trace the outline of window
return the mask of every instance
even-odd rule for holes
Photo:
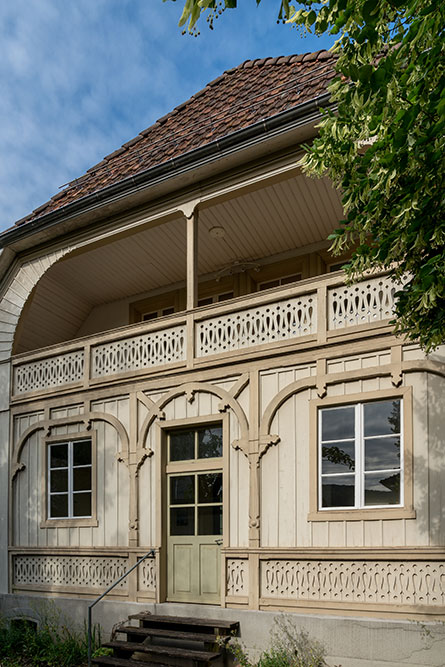
[[[77,519],[92,518],[93,514],[93,450],[91,438],[51,443],[47,445],[47,513],[48,521],[59,519]]]
[[[184,428],[172,430],[168,433],[167,465],[168,477],[167,492],[169,509],[168,514],[168,530],[170,536],[209,536],[220,536],[223,532],[223,424],[209,423],[202,426],[184,429]]]
[[[175,311],[174,307],[167,307],[167,308],[145,313],[142,314],[142,321],[148,321],[159,318],[160,317],[169,315],[174,313]]]
[[[217,294],[199,299],[198,302],[198,307],[209,305],[213,303],[222,302],[234,298],[234,291]]]
[[[202,428],[171,431],[169,435],[169,441],[168,460],[171,462],[222,457],[223,452],[222,437],[222,426],[213,424]]]
[[[318,409],[318,458],[319,480],[318,506],[320,511],[328,509],[354,509],[392,507],[399,507],[403,505],[403,403],[401,397],[322,408]]]
[[[261,291],[271,288],[275,287],[282,286],[298,281],[302,279],[302,273],[293,274],[280,277],[276,279],[260,282],[258,284],[258,290]]]

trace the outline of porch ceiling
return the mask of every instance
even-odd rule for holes
[[[52,266],[38,284],[32,298],[23,315],[15,348],[16,352],[29,350],[74,338],[93,306],[144,294],[151,290],[184,281],[186,274],[186,227],[184,219],[176,219],[67,258]],[[239,196],[202,210],[199,219],[198,271],[200,275],[211,273],[240,260],[255,260],[325,240],[341,218],[342,211],[339,197],[327,179],[313,180],[300,175]],[[223,227],[225,233],[222,239],[212,237],[208,232],[213,226]]]

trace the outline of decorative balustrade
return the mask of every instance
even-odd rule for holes
[[[185,360],[186,336],[185,326],[179,326],[166,329],[95,346],[91,351],[91,375],[93,379],[115,374],[146,369],[153,367]]]
[[[13,379],[14,385],[14,394],[20,394],[36,390],[43,390],[77,382],[82,380],[84,371],[84,350],[79,350],[23,364],[15,367]]]
[[[124,557],[106,557],[69,555],[65,556],[51,555],[14,555],[13,560],[13,584],[17,587],[44,587],[53,586],[68,587],[105,588],[112,584],[115,580],[124,574],[128,568],[128,559]],[[118,586],[122,590],[127,589],[127,582],[125,578]]]
[[[188,312],[185,324],[185,314],[180,314],[163,329],[161,322],[139,325],[135,335],[129,329],[114,340],[107,334],[78,345],[71,343],[67,351],[59,348],[52,357],[47,351],[14,360],[13,396],[52,391],[63,385],[96,383],[121,374],[137,375],[169,364],[193,366],[195,361],[224,353],[235,353],[243,349],[274,345],[310,336],[318,336],[321,343],[341,330],[357,325],[373,326],[377,323],[386,321],[393,316],[397,287],[385,276],[370,279],[351,286],[337,285],[338,278],[326,276],[318,280],[266,294],[253,294],[245,297],[245,308],[239,301]],[[188,358],[193,348],[194,341],[194,357]]]
[[[398,289],[394,283],[384,276],[377,278],[373,278],[367,281],[352,285],[335,287],[328,290],[328,328],[332,330],[389,319],[393,316],[395,303],[395,294]]]
[[[438,561],[420,561],[408,562],[404,561],[326,560],[288,560],[274,559],[261,561],[261,597],[266,598],[323,601],[328,602],[345,602],[408,605],[421,605],[442,607],[445,603],[445,563]]]
[[[296,338],[316,332],[316,304],[315,293],[282,301],[207,319],[198,323],[196,329],[196,336],[197,356],[201,357],[268,343]]]

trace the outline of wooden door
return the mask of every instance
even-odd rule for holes
[[[212,603],[220,603],[220,582],[221,578],[220,557],[220,546],[222,542],[223,516],[222,429],[218,424],[209,427],[172,432],[169,436],[169,458],[166,477],[167,489],[167,542],[168,574],[167,597],[169,601]]]

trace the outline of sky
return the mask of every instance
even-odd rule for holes
[[[239,9],[226,11],[217,21],[212,32],[202,20],[199,37],[183,35],[178,23],[184,1],[139,0],[15,0],[0,3],[0,230],[6,229],[56,194],[63,185],[77,177],[200,89],[223,72],[248,59],[308,52],[330,47],[334,41],[326,37],[302,36],[288,25],[276,24],[279,0],[264,0],[258,9],[254,0],[239,0]]]

